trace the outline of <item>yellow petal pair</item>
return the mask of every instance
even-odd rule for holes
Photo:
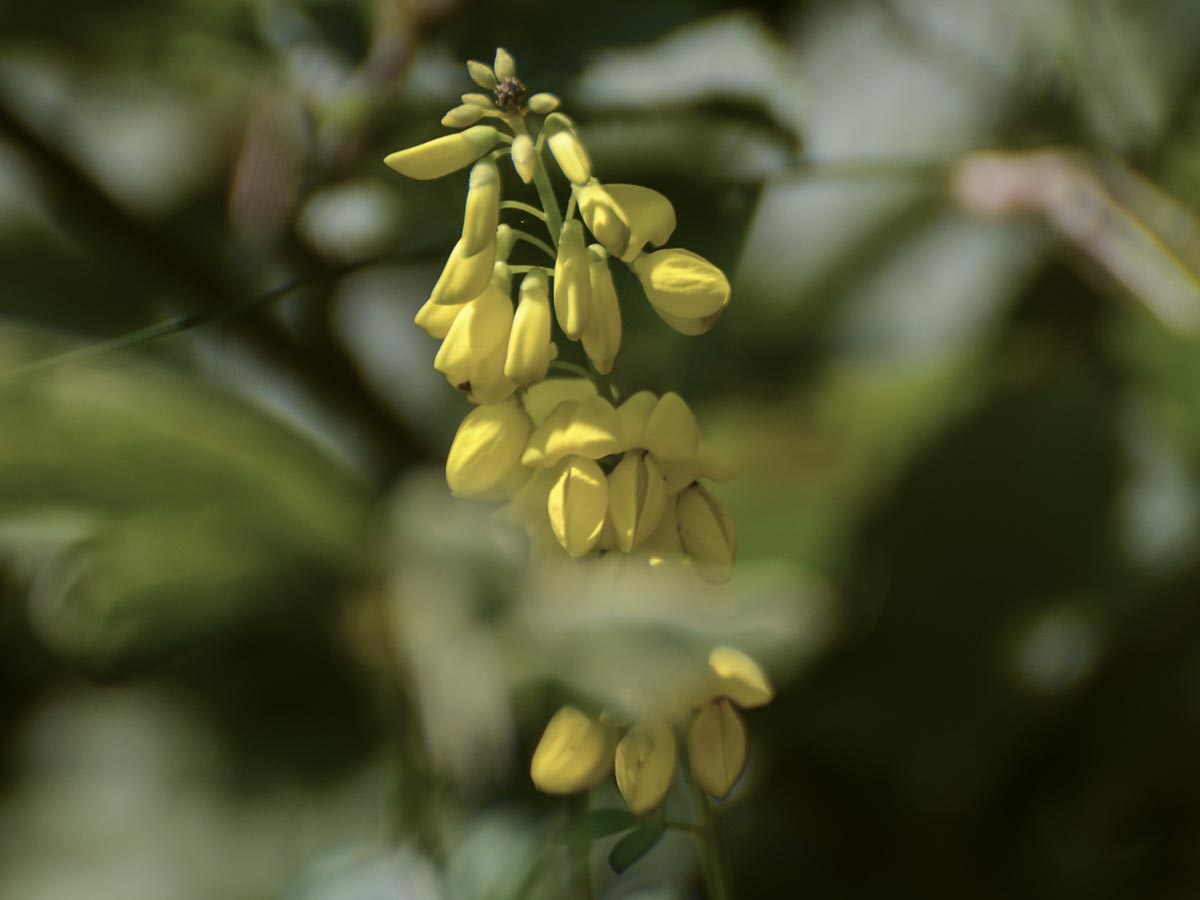
[[[594,179],[583,187],[574,188],[574,192],[582,218],[590,231],[609,253],[619,258],[626,253],[631,236],[630,225],[622,210],[603,185]]]
[[[643,452],[629,451],[608,476],[609,488],[608,514],[618,550],[628,554],[643,543],[657,528],[667,503],[665,483],[653,458]]]
[[[567,462],[550,492],[547,503],[547,511],[552,530],[560,545],[574,558],[583,557],[596,546],[604,526],[608,502],[608,486],[603,472],[593,460],[572,456]]]
[[[523,465],[537,467],[552,467],[569,454],[593,460],[618,452],[620,427],[616,411],[607,400],[593,394],[581,401],[563,400],[534,429],[521,460]]]
[[[726,698],[720,698],[703,704],[695,713],[689,728],[687,742],[688,759],[693,779],[705,791],[718,798],[724,797],[740,775],[745,765],[747,754],[747,746],[745,726],[738,712]]]

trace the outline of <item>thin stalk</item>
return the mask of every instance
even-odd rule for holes
[[[514,237],[540,249],[552,260],[556,260],[557,256],[553,248],[541,240],[519,229],[512,229]]]
[[[545,214],[548,228],[554,247],[557,248],[562,228],[563,222],[554,192],[540,152],[535,155],[535,167],[533,181]],[[522,116],[513,119],[513,129],[516,134],[529,134]]]
[[[516,209],[531,215],[546,223],[548,217],[542,210],[530,204],[514,200],[503,200],[500,204],[500,209]]]
[[[527,273],[535,269],[539,269],[551,276],[553,275],[553,269],[549,267],[531,264],[519,264],[509,266],[509,272],[514,274]]]
[[[589,842],[568,849],[572,879],[576,884],[580,900],[594,900],[590,859],[591,844]],[[567,797],[568,818],[575,819],[587,812],[587,793]]]
[[[706,793],[692,778],[685,760],[680,758],[681,780],[685,782],[691,795],[698,824],[693,826],[705,882],[708,900],[733,900],[734,895],[730,871],[721,838],[718,818]]]

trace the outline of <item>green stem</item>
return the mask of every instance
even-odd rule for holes
[[[691,777],[685,762],[681,759],[681,779],[685,781],[691,794],[698,822],[693,833],[696,839],[705,882],[708,900],[733,900],[734,895],[730,872],[720,834],[719,821],[707,794]]]
[[[586,842],[569,850],[572,878],[576,883],[579,899],[584,900],[594,900],[590,859],[591,842]],[[587,793],[567,797],[568,818],[575,819],[587,812]]]
[[[541,203],[553,244],[557,248],[562,228],[563,222],[554,192],[540,152],[536,154],[533,181]],[[513,126],[515,134],[528,134],[528,130],[522,117],[516,117],[513,122]]]
[[[546,214],[540,209],[524,202],[513,200],[503,200],[500,204],[500,209],[514,209],[519,210],[534,216],[544,222],[546,222],[547,218]]]
[[[542,250],[552,261],[556,260],[557,255],[553,249],[543,241],[519,229],[514,228],[512,231],[516,239],[524,241]]]

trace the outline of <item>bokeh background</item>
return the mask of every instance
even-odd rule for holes
[[[564,5],[550,0],[54,0],[0,5],[0,897],[4,900],[402,900],[560,897],[559,807],[527,785],[527,760],[543,724],[587,660],[658,654],[634,613],[730,637],[762,658],[781,688],[775,704],[750,714],[752,765],[727,809],[727,837],[741,897],[1184,898],[1200,892],[1200,554],[1200,5],[1189,0],[799,0],[746,7],[705,0]],[[436,344],[411,324],[459,230],[466,178],[411,183],[382,166],[384,154],[441,133],[437,119],[471,89],[462,61],[489,58],[498,44],[511,50],[528,85],[562,95],[604,180],[652,185],[674,200],[681,224],[673,243],[699,251],[730,271],[735,298],[720,325],[703,338],[669,332],[626,281],[619,387],[681,390],[711,440],[744,465],[744,475],[719,489],[739,523],[733,616],[687,595],[602,598],[572,620],[559,588],[523,582],[523,541],[477,506],[450,500],[438,467],[467,404],[430,368]],[[688,841],[671,837],[621,878],[597,876],[605,897],[700,897]]]

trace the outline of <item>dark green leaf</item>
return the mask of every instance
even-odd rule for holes
[[[560,833],[560,840],[566,844],[575,845],[586,844],[604,837],[631,829],[638,824],[639,819],[627,810],[619,808],[593,810],[569,820]]]
[[[613,847],[609,855],[609,865],[617,874],[621,874],[648,853],[658,842],[667,829],[663,823],[656,821],[647,821],[620,839]]]

